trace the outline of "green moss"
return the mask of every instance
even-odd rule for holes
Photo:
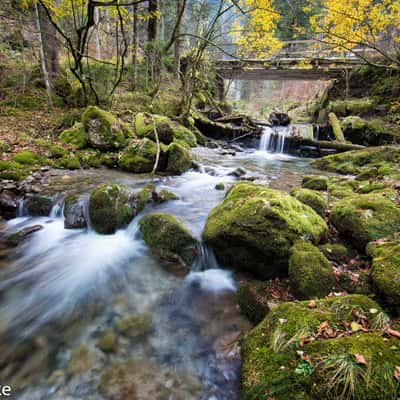
[[[82,167],[83,168],[98,168],[102,166],[103,164],[103,154],[98,151],[99,150],[93,150],[89,149],[87,150],[81,151],[77,153],[77,156]]]
[[[86,346],[83,345],[76,348],[72,351],[71,358],[67,368],[67,374],[70,376],[81,374],[91,369],[94,363],[94,358],[90,351]]]
[[[400,239],[396,238],[385,242],[370,243],[367,247],[367,253],[373,258],[372,263],[372,280],[374,284],[387,303],[391,305],[398,306],[400,303]]]
[[[319,215],[324,216],[325,210],[327,206],[327,200],[322,194],[317,191],[309,189],[303,189],[296,189],[291,192],[291,195],[295,197],[296,199],[309,206],[316,211]]]
[[[53,202],[51,198],[39,195],[33,195],[25,200],[25,204],[24,204],[27,210],[29,215],[34,216],[49,216],[50,213],[53,205]]]
[[[328,178],[323,176],[305,176],[303,179],[302,183],[302,187],[307,189],[324,191],[327,190],[328,182]]]
[[[9,152],[9,146],[5,141],[1,140],[0,141],[0,153],[5,153]]]
[[[128,146],[121,154],[118,165],[121,169],[132,172],[139,173],[151,172],[152,171],[156,160],[157,146],[154,142],[146,138],[144,138]],[[157,171],[161,171],[165,169],[166,165],[166,150],[164,146],[161,146],[160,156]]]
[[[194,261],[195,249],[197,242],[190,233],[177,218],[170,214],[159,212],[146,215],[140,221],[140,228],[143,238],[147,245],[156,251],[163,258],[172,255],[178,255],[188,266]]]
[[[82,149],[87,147],[89,142],[89,136],[84,127],[82,123],[76,123],[72,128],[64,130],[59,137],[60,141],[73,145],[77,149]]]
[[[310,308],[307,301],[295,303],[283,303],[269,313],[265,319],[244,338],[242,345],[242,374],[243,396],[245,400],[263,400],[269,397],[281,400],[326,398],[312,395],[313,390],[324,387],[323,394],[330,393],[326,386],[330,381],[325,374],[314,374],[313,369],[321,362],[320,352],[325,355],[338,354],[346,347],[347,340],[354,339],[324,339],[318,336],[318,332],[322,323],[328,323],[329,328],[343,330],[347,324],[357,320],[354,314],[362,313],[372,324],[381,310],[375,302],[364,296],[356,295],[318,300],[314,308]],[[370,341],[367,356],[372,352],[379,357],[380,351],[385,348],[384,354],[391,360],[391,356],[395,356],[393,363],[397,362],[398,351],[390,350],[393,342],[387,345],[383,339],[374,334],[366,334],[367,340],[376,340],[376,346],[372,346]],[[297,355],[297,350],[303,351],[305,355],[311,355],[311,369],[300,368],[302,359]],[[316,350],[319,346],[327,346],[331,351]],[[354,336],[355,346],[361,336]],[[363,354],[363,350],[353,352]],[[364,343],[362,337],[359,342]]]
[[[126,146],[128,140],[132,137],[132,133],[129,127],[124,123],[115,118],[112,114],[95,106],[89,106],[82,115],[82,119],[84,127],[89,136],[89,141],[91,146],[102,151],[118,150]]]
[[[153,195],[156,192],[155,185],[151,184],[146,184],[142,189],[142,190],[135,195],[136,199],[136,207],[138,212],[142,211],[144,209],[146,205],[152,201]]]
[[[369,242],[375,240],[391,235],[400,229],[400,209],[391,201],[376,194],[366,194],[362,195],[350,196],[335,203],[330,216],[332,222],[341,234],[351,240],[355,247],[362,251]]]
[[[68,169],[72,170],[81,168],[81,165],[78,157],[73,154],[69,154],[62,157],[58,160],[57,161],[57,167],[64,169]]]
[[[0,160],[0,179],[9,179],[11,180],[20,181],[26,178],[29,173],[29,169],[27,167],[13,161],[10,161]]]
[[[163,203],[162,202],[174,200],[178,200],[179,198],[176,194],[170,191],[163,189],[157,195],[157,202]]]
[[[222,202],[209,213],[203,234],[206,243],[213,247],[222,264],[232,267],[247,270],[266,278],[286,274],[291,246],[298,240],[302,238],[317,243],[326,239],[327,235],[327,227],[325,221],[309,207],[284,192],[253,184],[239,183],[231,188]]]
[[[149,333],[152,329],[152,319],[150,314],[146,313],[136,314],[122,318],[118,320],[116,325],[119,332],[124,336],[131,338],[137,338],[145,335]]]
[[[192,162],[189,150],[177,143],[173,142],[168,147],[168,158],[167,171],[176,174],[180,174],[187,171],[191,166]]]
[[[114,332],[110,330],[102,334],[99,339],[97,343],[97,347],[104,352],[108,353],[109,352],[113,352],[116,350],[117,344],[117,336]]]
[[[34,153],[31,151],[22,151],[17,153],[13,156],[13,160],[18,163],[24,165],[33,165],[39,162],[40,160],[38,156]]]
[[[261,322],[265,317],[269,311],[269,307],[267,301],[266,290],[266,286],[265,282],[257,281],[253,281],[251,282],[247,282],[240,284],[237,290],[237,300],[241,313],[247,317],[253,324],[257,324]]]
[[[332,113],[332,112],[328,114],[328,119],[333,131],[334,136],[335,140],[342,142],[344,142],[345,141],[343,133],[341,128],[340,123],[337,117],[334,113]]]
[[[360,98],[362,99],[338,100],[329,103],[329,110],[340,116],[353,115],[362,115],[367,114],[373,110],[373,103],[371,99],[367,98]]]
[[[215,185],[215,189],[218,190],[225,190],[225,186],[224,183],[219,183]]]
[[[105,234],[112,234],[118,229],[127,224],[134,218],[134,212],[132,206],[132,197],[125,187],[117,184],[103,184],[93,191],[90,196],[89,207],[89,215],[92,226],[98,233]]]
[[[291,249],[292,254],[289,260],[289,278],[291,287],[298,296],[302,298],[307,298],[322,297],[330,293],[335,282],[332,268],[326,258],[319,249],[310,243],[299,241]]]
[[[176,122],[164,116],[147,114],[143,113],[138,113],[135,117],[135,132],[140,137],[146,137],[154,141],[155,141],[154,124],[156,128],[158,137],[161,142],[168,145],[174,141],[181,141],[192,147],[196,146],[197,142],[196,137],[190,130]]]
[[[343,244],[332,243],[328,243],[319,246],[320,249],[327,259],[341,264],[347,262],[349,258],[349,251],[346,246],[342,245]]]

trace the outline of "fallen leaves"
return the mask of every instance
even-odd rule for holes
[[[395,330],[393,329],[388,326],[387,328],[386,326],[385,332],[387,335],[395,337],[399,339],[400,339],[400,331]]]
[[[396,380],[399,381],[400,379],[400,366],[396,366],[395,368],[394,375],[393,375]]]
[[[364,356],[358,353],[354,353],[353,355],[355,360],[357,364],[363,365],[367,365],[367,362]]]

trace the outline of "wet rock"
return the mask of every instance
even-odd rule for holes
[[[231,175],[237,177],[238,177],[238,178],[243,176],[246,175],[246,170],[240,167],[237,168],[228,175]]]
[[[237,153],[233,150],[225,150],[227,149],[220,151],[219,154],[222,155],[228,155],[235,156],[236,154]]]
[[[276,126],[286,126],[290,124],[290,119],[289,115],[283,112],[275,111],[271,113],[268,120],[271,125]]]
[[[230,190],[223,201],[211,211],[208,216],[203,234],[204,241],[213,248],[222,264],[254,273],[264,278],[286,275],[290,253],[290,249],[297,240],[305,238],[316,244],[326,239],[328,230],[325,221],[313,210],[284,192],[249,183],[238,183]]]
[[[170,191],[164,189],[157,193],[156,192],[154,197],[153,195],[153,200],[158,203],[162,203],[168,201],[174,200],[178,200],[179,198],[176,194]]]
[[[89,106],[82,115],[82,119],[85,129],[89,136],[89,142],[92,147],[103,151],[118,150],[126,146],[127,142],[133,135],[128,125],[114,117],[112,114],[97,107],[93,106]]]
[[[218,190],[225,190],[225,186],[224,183],[219,183],[215,185],[215,189]]]
[[[369,242],[389,236],[400,230],[400,209],[391,201],[377,194],[372,193],[368,194],[349,196],[335,203],[330,214],[330,219],[340,234],[349,239],[354,246],[360,251],[364,251],[366,246]]]
[[[39,195],[34,195],[29,197],[25,200],[24,205],[29,215],[34,216],[49,216],[53,206],[53,201],[51,198]]]
[[[210,140],[209,139],[206,143],[206,147],[213,149],[216,149],[220,147],[218,143],[214,141]]]
[[[84,211],[84,203],[76,196],[71,195],[66,197],[65,199],[63,212],[64,216],[64,225],[65,229],[75,229],[86,228],[87,224]]]
[[[332,268],[328,261],[321,251],[310,243],[298,241],[291,249],[292,254],[289,260],[289,278],[290,284],[295,293],[301,298],[305,299],[309,298],[322,297],[331,292],[335,283],[335,279]]]
[[[124,186],[110,183],[101,185],[91,193],[89,203],[89,214],[92,227],[99,233],[104,234],[112,234],[118,229],[127,224],[132,220],[135,215],[133,207],[133,197]]]
[[[153,249],[163,259],[171,259],[177,261],[181,261],[187,265],[191,265],[195,257],[197,242],[183,224],[174,216],[167,213],[158,212],[144,216],[140,222],[140,228],[143,238],[147,245]]]
[[[97,347],[105,353],[112,352],[116,351],[117,345],[117,336],[114,332],[110,330],[102,334],[97,343]]]
[[[0,194],[0,214],[6,218],[8,219],[15,218],[17,214],[18,206],[18,198],[16,194],[10,190],[3,190]]]
[[[269,311],[266,293],[266,283],[261,281],[254,281],[250,282],[247,282],[240,284],[237,290],[237,298],[238,304],[240,308],[241,313],[247,317],[249,321],[256,325],[263,320]]]
[[[34,225],[25,228],[9,236],[6,241],[8,245],[12,247],[16,247],[17,246],[29,236],[38,231],[43,229],[43,226],[39,225]]]

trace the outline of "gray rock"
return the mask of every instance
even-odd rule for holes
[[[65,200],[64,209],[63,214],[64,212],[64,227],[67,229],[77,229],[84,228],[88,225],[85,217],[84,208],[84,203],[75,196],[68,196]]]

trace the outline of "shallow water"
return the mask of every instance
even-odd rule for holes
[[[229,269],[220,269],[211,251],[205,248],[187,276],[170,272],[149,252],[140,237],[136,217],[127,228],[107,236],[99,235],[90,230],[65,230],[61,214],[62,200],[58,201],[49,217],[20,217],[8,222],[6,228],[8,234],[28,226],[40,224],[44,228],[8,254],[5,267],[0,270],[0,365],[0,383],[11,385],[14,398],[31,399],[228,399],[233,400],[239,397],[240,360],[237,341],[250,325],[239,315],[235,299],[235,279]],[[204,173],[191,171],[177,177],[160,177],[155,180],[158,189],[168,189],[179,195],[179,200],[145,208],[144,213],[157,209],[170,212],[180,217],[196,236],[200,238],[207,214],[224,197],[224,191],[215,190],[215,184],[223,182],[228,186],[236,180],[230,173],[239,166],[246,170],[246,176],[260,180],[272,187],[288,190],[299,184],[303,175],[312,171],[307,160],[250,150],[232,156],[219,154],[220,150],[197,148],[195,153]],[[69,172],[68,177],[57,174],[48,181],[48,192],[61,192],[54,196],[56,202],[68,193],[79,193],[85,200],[93,187],[103,182],[112,181],[123,183],[134,189],[139,188],[151,178],[107,170]],[[105,332],[120,332],[120,322],[132,317],[136,322],[131,334],[119,335],[113,352],[104,353],[96,345]]]

